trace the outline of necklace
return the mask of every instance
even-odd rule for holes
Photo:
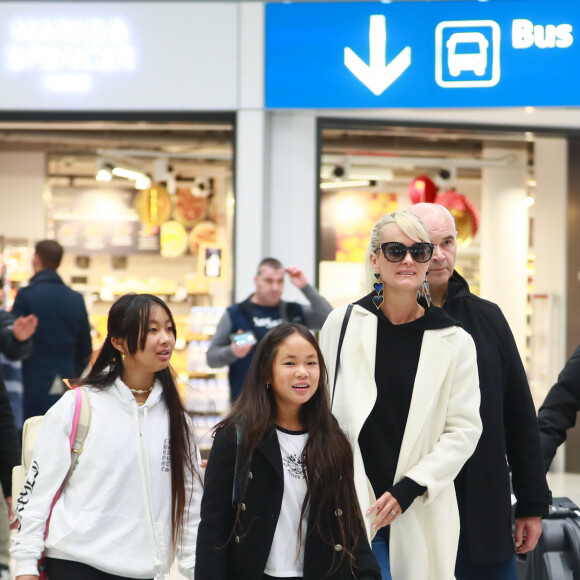
[[[147,394],[151,392],[153,388],[153,386],[149,388],[144,390],[130,388],[130,391],[135,394]]]

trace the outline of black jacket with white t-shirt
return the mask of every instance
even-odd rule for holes
[[[284,511],[284,462],[276,430],[272,431],[256,449],[251,460],[250,471],[242,498],[243,506],[240,519],[240,530],[232,534],[236,513],[232,503],[232,497],[236,451],[236,435],[233,429],[220,429],[216,433],[205,475],[204,493],[201,508],[201,520],[198,533],[195,580],[261,580],[269,565],[277,564],[271,557],[273,543],[280,518]],[[350,562],[338,540],[332,545],[326,544],[318,535],[307,532],[304,537],[303,580],[352,580]],[[381,575],[361,525],[356,551],[355,578],[362,580],[380,580]],[[335,521],[335,537],[340,538],[338,518],[342,515],[339,505],[330,519]],[[334,573],[328,577],[329,571],[338,556],[342,560]],[[287,468],[295,471],[295,461],[290,457],[285,459]],[[299,510],[295,515],[298,522],[300,515]]]

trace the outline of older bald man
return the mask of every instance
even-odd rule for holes
[[[472,294],[466,281],[454,270],[457,251],[457,235],[453,217],[445,207],[434,204],[416,204],[410,208],[426,225],[435,248],[429,267],[429,279],[432,299],[435,305],[443,308],[471,334],[476,345],[481,395],[480,413],[483,425],[483,432],[475,452],[465,465],[455,482],[461,522],[461,532],[455,573],[457,580],[517,580],[514,553],[522,554],[534,549],[542,529],[541,518],[547,516],[550,494],[546,481],[535,411],[525,371],[507,321],[497,305]],[[516,499],[516,532],[512,538],[509,467],[511,468],[513,489]]]

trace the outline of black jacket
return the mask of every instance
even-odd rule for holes
[[[231,534],[236,513],[232,505],[232,494],[236,453],[236,440],[234,431],[221,429],[217,432],[211,451],[205,476],[196,554],[195,580],[262,580],[275,531],[283,497],[283,482],[282,459],[277,437],[274,431],[256,450],[252,458],[250,475],[243,498],[244,510],[240,519],[241,530],[235,534]],[[337,571],[331,576],[326,576],[334,558],[344,555],[340,547],[327,545],[316,535],[307,533],[304,556],[304,580],[322,580],[328,578],[335,580],[381,580],[380,571],[361,526],[356,559],[356,575],[352,576],[348,559],[344,557]],[[339,509],[332,517],[339,518]]]
[[[89,321],[83,297],[66,286],[55,270],[42,270],[30,278],[29,286],[19,289],[12,311],[15,316],[25,316],[32,313],[38,317],[38,326],[33,338],[34,348],[32,353],[23,364],[24,402],[24,418],[45,413],[58,399],[66,389],[59,379],[80,377],[88,361],[92,351]],[[62,390],[55,395],[49,393],[56,379]]]
[[[443,308],[471,334],[476,345],[481,397],[480,413],[483,425],[483,432],[473,456],[468,460],[456,481],[456,486],[461,519],[461,545],[469,550],[469,557],[472,562],[485,564],[507,560],[514,553],[511,524],[511,502],[508,463],[512,471],[513,490],[517,500],[516,517],[547,516],[550,497],[544,470],[535,410],[525,372],[512,334],[506,319],[497,305],[471,294],[467,282],[455,271],[450,280]]]
[[[0,366],[0,480],[5,496],[11,496],[11,484],[12,468],[20,463],[20,444],[14,422],[14,417]],[[18,360],[27,357],[32,349],[32,339],[20,343],[14,336],[13,331],[14,317],[10,313],[2,311],[0,315],[0,352],[7,358],[11,360]]]
[[[565,441],[567,436],[566,431],[575,426],[577,413],[580,409],[580,345],[574,352],[560,373],[557,381],[550,390],[538,413],[538,417],[541,441],[546,471],[548,470],[556,452],[558,446]]]

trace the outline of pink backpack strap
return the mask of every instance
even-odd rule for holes
[[[71,433],[69,438],[70,442],[70,449],[72,450],[73,448],[77,430],[81,411],[82,405],[82,396],[80,387],[74,387],[75,401],[75,411],[74,415]]]
[[[69,439],[71,452],[71,465],[60,487],[53,498],[48,516],[44,534],[44,540],[46,540],[53,509],[61,493],[71,477],[78,454],[73,453],[75,439],[78,427],[82,404],[82,393],[80,387],[75,387],[73,392],[75,396],[75,410],[71,432]]]

